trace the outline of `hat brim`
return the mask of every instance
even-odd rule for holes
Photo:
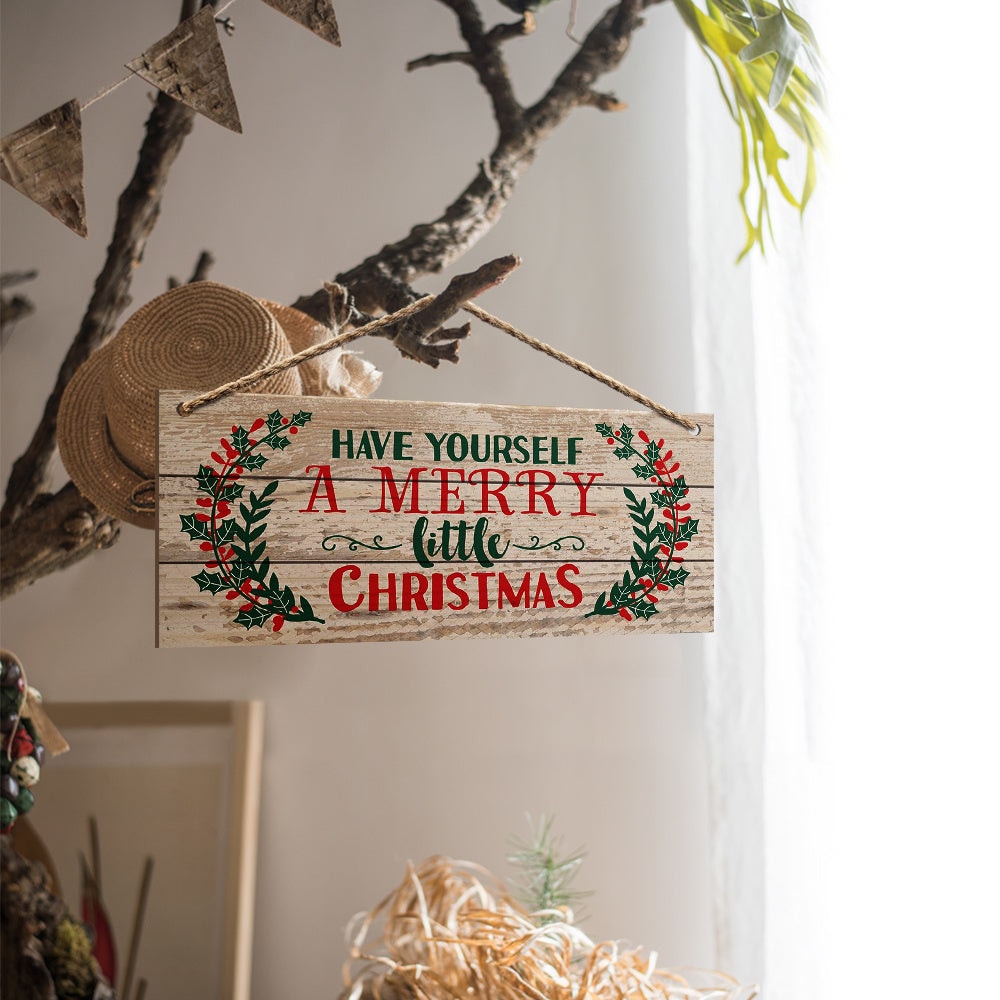
[[[144,476],[127,464],[115,449],[108,430],[104,394],[111,343],[97,350],[83,362],[64,391],[58,414],[57,437],[60,454],[67,473],[82,495],[104,512],[139,527],[150,529],[155,528],[155,490],[149,486],[155,475]]]

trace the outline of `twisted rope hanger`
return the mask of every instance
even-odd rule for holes
[[[386,315],[344,334],[338,335],[287,358],[235,380],[178,405],[177,412],[184,416],[223,397],[251,388],[266,378],[374,332],[421,311],[435,301],[435,296],[429,294],[395,312]],[[563,352],[526,334],[471,302],[466,302],[462,307],[465,311],[491,326],[504,332],[530,347],[602,383],[660,416],[686,429],[693,435],[700,433],[700,424],[658,403],[622,382]]]

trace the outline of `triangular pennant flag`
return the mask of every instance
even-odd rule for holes
[[[149,48],[140,56],[126,63],[127,68],[165,93],[232,131],[242,134],[242,129],[211,6],[206,6],[193,16],[182,22],[172,31]]]
[[[83,237],[87,236],[83,183],[83,161],[80,104],[74,99],[0,140],[0,178],[44,208],[58,220]]]
[[[339,47],[341,42],[334,10],[328,0],[263,0],[268,4],[302,25],[323,39]]]

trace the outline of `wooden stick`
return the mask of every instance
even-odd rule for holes
[[[153,858],[148,856],[145,861],[135,915],[132,926],[126,967],[121,994],[122,1000],[129,1000],[131,985],[135,970],[147,903],[153,868]]]
[[[98,829],[96,817],[90,815],[89,820],[90,843],[91,853],[91,867],[92,873],[99,895],[103,898],[103,890],[101,874],[101,860]]]

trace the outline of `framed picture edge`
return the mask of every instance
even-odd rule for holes
[[[103,702],[47,702],[45,707],[56,726],[64,730],[162,726],[229,726],[232,730],[231,771],[228,808],[224,905],[222,996],[228,1000],[250,1000],[251,990],[255,895],[262,771],[265,703],[261,700],[241,701],[125,701]]]

